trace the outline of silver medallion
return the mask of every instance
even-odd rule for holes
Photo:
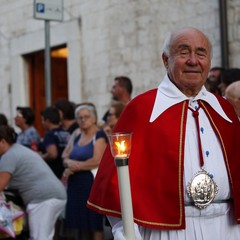
[[[194,205],[200,209],[204,209],[205,208],[213,201],[218,191],[218,188],[214,180],[212,175],[208,173],[203,169],[198,172],[195,175],[192,180],[188,183],[187,188],[187,192],[189,197],[193,199]]]

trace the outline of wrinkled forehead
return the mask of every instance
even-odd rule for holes
[[[211,76],[218,77],[220,73],[220,70],[210,70],[209,72],[209,76]]]
[[[172,50],[176,50],[177,49],[181,46],[189,46],[190,48],[199,49],[205,49],[207,53],[211,54],[211,45],[206,35],[205,35],[200,31],[196,29],[193,29],[189,28],[191,29],[186,29],[180,30],[172,34],[172,36],[170,42],[170,46]]]

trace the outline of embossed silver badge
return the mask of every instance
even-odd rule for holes
[[[187,192],[189,197],[193,199],[194,205],[200,209],[203,209],[207,207],[214,199],[218,191],[218,188],[214,180],[212,175],[208,173],[203,169],[200,170],[200,171],[196,173],[192,180],[188,183],[187,188]]]

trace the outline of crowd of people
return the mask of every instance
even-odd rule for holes
[[[212,93],[217,94],[227,99],[233,106],[239,118],[240,118],[240,93],[239,95],[240,89],[240,68],[228,68],[218,67],[214,67],[210,69],[207,80],[205,84],[206,89]]]
[[[4,114],[0,114],[0,153],[1,157],[0,164],[0,191],[5,191],[6,194],[12,191],[17,200],[23,199],[22,207],[27,213],[28,226],[17,239],[21,240],[30,238],[34,240],[48,240],[52,239],[59,240],[104,240],[105,216],[89,209],[86,205],[99,164],[108,142],[107,134],[111,133],[126,103],[130,101],[132,92],[132,83],[129,77],[123,76],[115,77],[111,91],[113,97],[106,112],[99,122],[97,110],[93,103],[88,102],[77,104],[65,99],[59,99],[51,106],[47,107],[41,111],[41,121],[46,133],[41,137],[34,125],[35,116],[32,107],[16,106],[15,126],[20,130],[18,135]]]
[[[226,88],[231,84],[235,82],[240,80],[240,68],[228,68],[218,67],[214,67],[210,69],[207,80],[205,84],[206,87],[210,92],[218,94],[224,97],[225,95]]]
[[[33,240],[104,240],[104,224],[110,223],[114,239],[125,240],[117,181],[117,173],[108,143],[107,135],[113,132],[133,132],[130,173],[133,202],[134,225],[136,240],[209,240],[214,238],[234,240],[240,238],[240,197],[238,189],[240,182],[240,151],[238,147],[240,140],[240,69],[216,67],[210,68],[212,51],[211,43],[204,33],[194,28],[185,28],[171,33],[166,39],[161,57],[166,70],[166,74],[157,89],[153,89],[132,99],[132,80],[124,75],[115,78],[111,89],[112,99],[106,112],[99,123],[96,105],[90,102],[75,103],[65,99],[59,99],[54,104],[43,109],[41,113],[42,123],[47,132],[41,137],[34,125],[34,110],[29,107],[16,107],[15,125],[21,131],[17,134],[4,114],[0,114],[0,191],[13,190],[22,198],[28,221],[28,236]]]

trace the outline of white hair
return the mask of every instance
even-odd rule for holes
[[[168,32],[164,41],[162,49],[162,53],[163,53],[167,56],[171,55],[170,54],[170,44],[172,36],[172,32]]]
[[[240,99],[240,80],[239,80],[237,81],[236,81],[227,86],[226,90],[225,91],[225,97],[228,98]]]
[[[97,112],[95,106],[92,104],[82,104],[78,106],[75,110],[75,116],[77,119],[79,111],[83,110],[81,109],[86,109],[90,111],[92,115],[96,118],[96,122],[97,120]]]
[[[170,55],[170,51],[172,46],[171,45],[173,37],[173,36],[175,33],[175,31],[171,31],[173,32],[168,32],[164,41],[162,49],[162,53],[163,53],[167,56],[169,57]],[[209,44],[210,50],[210,56],[212,59],[212,45],[207,35],[205,34],[201,31],[195,28],[188,28],[191,29],[195,29],[197,31],[202,33],[206,38]]]

